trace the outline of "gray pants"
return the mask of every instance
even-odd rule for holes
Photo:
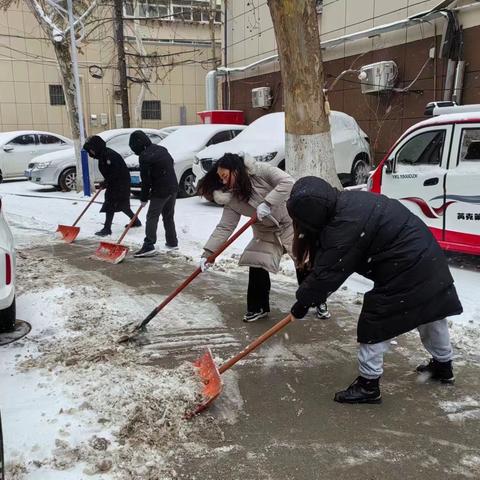
[[[436,361],[445,362],[451,360],[453,355],[449,334],[447,320],[444,319],[418,326],[418,329],[422,343],[425,348]],[[379,378],[383,373],[383,354],[389,350],[391,340],[386,341],[373,344],[360,344],[358,355],[359,371],[361,376],[368,379]]]
[[[176,194],[171,195],[163,198],[151,198],[146,218],[146,229],[145,233],[144,246],[154,246],[157,240],[157,228],[160,214],[161,214],[165,231],[166,244],[169,246],[177,246],[178,242],[175,227],[174,218],[174,214],[176,198]]]

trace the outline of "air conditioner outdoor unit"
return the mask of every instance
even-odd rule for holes
[[[359,79],[361,80],[361,90],[363,94],[374,93],[391,90],[394,87],[398,72],[397,64],[393,61],[382,61],[379,62],[363,66],[360,69]]]
[[[252,100],[252,107],[257,108],[266,108],[270,107],[272,103],[271,88],[269,87],[258,87],[260,88],[255,88],[251,90]]]

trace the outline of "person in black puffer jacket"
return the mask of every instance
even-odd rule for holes
[[[129,171],[121,155],[106,146],[105,141],[99,136],[95,135],[88,138],[83,147],[89,154],[93,158],[97,158],[100,172],[105,179],[100,185],[101,188],[105,188],[105,201],[100,211],[106,213],[105,223],[103,229],[95,233],[97,236],[107,236],[112,234],[111,228],[115,212],[123,212],[131,219],[135,216],[130,207],[130,176]],[[141,223],[137,218],[132,227],[140,227]]]
[[[383,355],[388,349],[391,338],[417,328],[423,345],[432,356],[428,364],[417,366],[417,372],[427,374],[433,379],[453,384],[452,351],[446,317],[462,313],[462,308],[444,254],[426,225],[398,201],[384,196],[362,191],[338,191],[318,177],[305,177],[295,182],[287,205],[294,227],[293,252],[299,265],[310,272],[296,292],[297,301],[290,310],[294,318],[303,318],[309,307],[323,303],[354,271],[374,281],[373,289],[366,293],[357,326],[357,339],[360,344],[358,357],[360,376],[345,390],[336,393],[334,400],[343,403],[381,403],[379,380],[383,372]]]
[[[143,131],[138,130],[131,133],[129,144],[133,152],[139,156],[140,172],[142,187],[140,200],[143,206],[150,200],[146,224],[146,234],[142,248],[133,254],[137,257],[150,256],[155,254],[155,244],[157,240],[157,228],[160,214],[162,214],[163,223],[165,228],[166,246],[170,248],[176,248],[178,244],[174,220],[175,203],[178,191],[178,183],[174,168],[174,161],[166,148],[153,144]]]

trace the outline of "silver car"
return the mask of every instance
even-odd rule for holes
[[[38,156],[33,159],[29,164],[25,174],[30,181],[40,185],[52,185],[63,191],[68,191],[76,189],[76,165],[74,147],[61,151]],[[108,147],[114,150],[124,158],[130,156],[132,152],[129,146],[129,139],[132,132],[140,129],[134,128],[128,128],[126,129],[118,129],[108,130],[98,134],[106,143]],[[153,143],[159,143],[164,136],[160,130],[154,129],[145,129],[141,129],[149,136]],[[101,182],[103,178],[98,169],[98,163],[95,162],[93,177],[95,182]]]
[[[27,130],[29,131],[13,131],[0,133],[0,181],[6,178],[22,177],[27,166],[33,158],[45,153],[49,153],[70,148],[74,144],[71,140],[61,135],[53,133],[41,131]]]

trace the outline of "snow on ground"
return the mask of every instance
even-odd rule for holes
[[[0,394],[9,480],[76,480],[86,477],[107,480],[119,479],[166,480],[177,477],[175,469],[191,451],[201,449],[207,435],[222,435],[214,419],[206,414],[195,422],[187,422],[181,417],[186,408],[195,402],[198,389],[190,364],[168,371],[155,367],[156,358],[149,349],[140,350],[116,343],[120,326],[138,311],[149,311],[159,299],[136,295],[133,300],[125,301],[125,286],[106,279],[94,271],[96,281],[80,288],[82,273],[54,258],[38,259],[28,247],[55,241],[53,233],[58,224],[71,224],[88,200],[75,193],[63,193],[25,182],[11,182],[0,185],[2,208],[13,230],[19,247],[18,262],[18,317],[28,319],[35,327],[27,337],[1,349]],[[477,298],[480,292],[478,262],[455,262],[452,270],[465,312],[452,320],[452,337],[457,350],[469,354],[476,353],[480,327],[480,309]],[[181,254],[196,260],[200,257],[203,245],[220,218],[222,210],[198,198],[177,200],[176,222]],[[334,297],[355,315],[361,304],[361,294],[371,288],[371,282],[354,274]],[[104,215],[100,213],[101,195],[81,221],[80,238],[94,238],[94,232],[101,228]],[[442,406],[453,422],[478,416],[478,400],[465,398],[464,405],[446,404]],[[236,260],[252,236],[247,231],[223,256],[214,268],[235,270]],[[211,325],[215,306],[209,303],[204,312],[196,306],[196,323],[207,328]],[[126,243],[134,248],[142,244],[144,228],[129,231]],[[115,214],[112,241],[120,236],[127,219],[123,214]],[[235,381],[226,384],[226,390],[241,409],[241,398]],[[272,346],[264,351],[271,362],[285,353]],[[294,274],[292,261],[284,260],[281,271],[293,280]],[[159,226],[158,249],[164,248],[163,228]],[[190,300],[187,295],[182,298],[182,308],[188,308]],[[139,201],[132,200],[132,209],[138,208]],[[139,216],[144,223],[145,211]]]

